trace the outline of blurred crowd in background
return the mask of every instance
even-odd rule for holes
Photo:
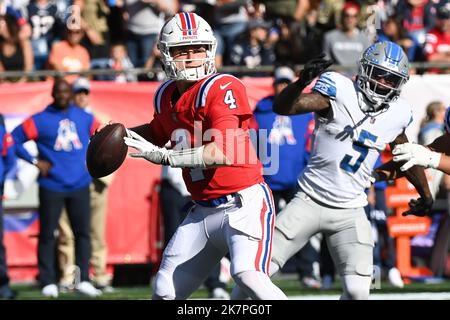
[[[355,67],[359,56],[368,45],[377,40],[391,40],[402,46],[411,62],[450,63],[450,4],[447,0],[238,0],[10,0],[0,0],[0,71],[18,71],[51,70],[77,72],[98,69],[129,70],[133,68],[156,69],[160,68],[156,44],[159,31],[167,18],[180,11],[196,12],[207,20],[213,28],[218,41],[216,63],[219,70],[224,66],[240,66],[250,70],[259,66],[300,65],[323,51],[338,65]],[[164,73],[152,72],[137,74],[129,73],[94,76],[94,80],[112,80],[122,82],[142,80],[162,80]],[[12,81],[42,80],[38,78],[17,76],[5,80]],[[447,72],[441,68],[430,72]]]

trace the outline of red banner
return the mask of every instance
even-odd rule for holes
[[[139,159],[128,158],[117,172],[109,189],[109,193],[106,235],[108,247],[108,264],[158,262],[161,254],[160,221],[157,184],[160,178],[161,168]],[[92,108],[97,117],[104,122],[111,121],[120,122],[129,128],[152,120],[153,114],[153,95],[160,83],[152,82],[119,84],[111,82],[91,82]],[[38,221],[36,212],[24,212],[21,217],[25,220],[20,228],[6,230],[4,242],[7,249],[7,259],[12,280],[31,280],[36,273]],[[7,118],[26,117],[41,110],[52,101],[51,94],[51,82],[0,85],[0,112]],[[249,78],[244,80],[251,106],[254,106],[258,100],[272,92],[272,78]],[[7,220],[18,215],[7,215]],[[16,223],[18,221],[9,221],[9,225]]]

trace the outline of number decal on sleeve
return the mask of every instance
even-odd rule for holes
[[[237,108],[236,101],[236,100],[233,95],[233,91],[230,89],[228,90],[227,90],[225,94],[224,103],[228,105],[230,109],[234,109]]]
[[[353,142],[352,148],[356,151],[360,153],[360,154],[356,161],[354,165],[349,164],[353,158],[353,156],[346,154],[342,160],[340,164],[340,168],[346,171],[351,173],[355,173],[360,167],[362,163],[368,155],[369,149],[368,147],[364,145],[365,140],[373,141],[374,143],[378,137],[364,130],[362,130],[357,142]]]

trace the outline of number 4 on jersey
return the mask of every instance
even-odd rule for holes
[[[233,95],[233,91],[230,89],[226,91],[224,99],[224,103],[228,105],[230,109],[234,109],[237,108],[236,101],[236,100]]]

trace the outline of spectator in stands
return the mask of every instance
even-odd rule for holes
[[[429,31],[426,36],[425,53],[428,62],[435,62],[450,63],[450,10],[445,6],[443,6],[438,9],[436,16],[437,20],[436,27]],[[447,71],[442,70],[443,74]]]
[[[277,65],[293,65],[296,54],[295,50],[293,50],[293,35],[289,25],[283,21],[279,20],[278,25],[269,29],[268,38],[266,42],[267,47],[273,45],[274,49],[275,57]]]
[[[66,39],[53,44],[49,57],[49,65],[51,69],[64,72],[77,72],[90,70],[90,57],[87,49],[80,44],[80,42],[83,37],[84,33],[81,27],[74,24],[66,26]],[[65,77],[66,81],[72,82],[78,77],[75,75],[70,75]]]
[[[444,120],[446,108],[442,101],[432,101],[427,105],[426,110],[426,114],[425,118],[421,121],[419,134],[418,139],[419,144],[427,145],[434,141],[438,137],[444,133]]]
[[[39,70],[46,69],[46,65],[52,44],[59,36],[59,30],[64,29],[64,23],[62,13],[58,11],[57,5],[49,0],[32,0],[24,9],[24,15],[32,27],[32,33],[31,40],[34,58],[34,69]]]
[[[0,16],[0,72],[5,71],[32,71],[33,67],[33,56],[30,38],[19,38],[19,28],[16,19],[7,13],[5,16]],[[9,79],[9,81],[20,82],[25,81],[27,77],[21,77],[19,78]]]
[[[223,61],[216,59],[216,67],[219,68],[224,64],[228,66],[231,47],[235,42],[239,35],[245,32],[247,28],[248,19],[248,15],[246,7],[248,1],[244,0],[218,0],[214,7],[214,17],[213,30],[217,40],[217,45],[216,56],[222,57]]]
[[[338,28],[342,20],[341,16],[344,5],[346,1],[344,0],[310,0],[311,9],[318,11],[318,16],[317,20],[318,26],[323,32],[326,32]]]
[[[309,158],[310,150],[310,139],[314,126],[314,118],[312,113],[294,116],[281,116],[272,111],[274,97],[295,79],[294,70],[284,66],[275,70],[273,83],[274,94],[264,98],[257,103],[254,113],[254,117],[259,134],[258,149],[259,157],[264,167],[264,178],[272,191],[276,212],[280,212],[294,196],[297,190],[297,177],[303,170]],[[318,260],[318,254],[309,243],[293,257],[291,262],[296,268],[303,286],[316,288],[320,287],[320,282],[313,276],[313,263]],[[267,144],[261,140],[261,135],[267,138]]]
[[[293,23],[290,29],[290,33],[291,35],[289,41],[285,43],[285,49],[292,52],[292,62],[295,64],[304,64],[321,53],[322,51],[323,37],[323,33],[318,24],[318,11],[314,9],[308,11],[305,17],[302,21]],[[278,62],[279,45],[278,42],[276,46],[277,58]]]
[[[273,65],[275,61],[275,56],[273,48],[268,42],[268,32],[270,25],[265,21],[261,19],[254,19],[249,21],[248,26],[248,31],[232,47],[230,59],[232,65],[244,66],[248,68],[253,68],[264,65]]]
[[[310,6],[310,0],[261,0],[260,2],[265,5],[265,17],[271,24],[276,25],[279,20],[283,21],[289,25],[294,21],[301,21],[304,17],[306,13]]]
[[[177,12],[178,4],[178,0],[125,0],[126,24],[127,32],[126,43],[129,55],[134,66],[137,67],[143,67],[147,59],[151,54],[153,48],[162,25],[165,21],[166,16],[170,16]]]
[[[416,41],[414,37],[411,37],[401,24],[399,20],[396,16],[389,16],[387,20],[383,22],[382,29],[379,29],[379,33],[376,41],[391,41],[396,43],[400,45],[408,56],[409,61],[422,61],[422,49],[418,42]]]
[[[110,35],[108,23],[108,17],[110,13],[110,10],[105,0],[74,0],[73,5],[79,6],[79,10],[81,11],[81,18],[82,24],[85,34],[82,43],[88,50],[91,60],[108,58],[110,47]]]
[[[124,44],[117,43],[117,44],[112,45],[110,53],[109,68],[116,70],[127,71],[125,70],[133,69],[134,67],[127,53],[127,50]],[[135,74],[129,73],[119,73],[114,76],[113,80],[116,82],[133,82],[138,80]]]
[[[15,164],[16,158],[13,146],[13,141],[10,135],[6,130],[3,116],[0,113],[0,299],[14,299],[16,295],[11,289],[9,285],[9,279],[7,271],[6,252],[3,242],[3,193],[3,188],[6,174]]]
[[[31,27],[23,15],[21,11],[22,6],[10,1],[6,0],[2,0],[0,3],[0,16],[8,15],[13,16],[19,28],[19,39],[29,39],[31,36]],[[24,0],[27,1],[29,0]]]
[[[90,114],[71,103],[72,91],[70,84],[65,80],[57,79],[54,84],[52,90],[53,102],[42,111],[31,116],[13,130],[12,135],[15,142],[17,155],[24,160],[37,166],[40,172],[38,180],[39,188],[39,214],[38,267],[39,271],[38,280],[42,289],[42,294],[47,297],[59,297],[55,271],[56,233],[60,216],[64,207],[67,211],[72,229],[75,235],[75,246],[76,264],[80,272],[80,282],[76,284],[76,288],[80,293],[90,296],[98,296],[101,292],[93,287],[89,280],[89,261],[91,253],[90,244],[90,199],[89,186],[92,181],[85,164],[87,146],[90,138],[98,126],[98,121]],[[34,140],[38,150],[38,156],[33,158],[23,145],[28,140]]]
[[[424,45],[426,38],[426,34],[435,24],[435,10],[433,1],[429,0],[399,0],[395,9],[396,14],[399,16],[403,26],[416,41],[418,43],[422,46]]]
[[[444,127],[444,123],[446,108],[442,101],[431,101],[426,108],[426,114],[421,123],[418,138],[418,143],[424,145],[428,145],[445,132]],[[443,182],[445,186],[450,186],[450,176],[438,170],[430,169],[428,171],[430,182],[430,188],[435,199],[446,195],[440,193],[439,190]]]
[[[370,44],[370,43],[366,36],[357,28],[359,13],[359,6],[353,2],[347,2],[343,7],[341,20],[342,24],[342,28],[331,30],[325,34],[324,39],[323,49],[329,59],[332,59],[334,63],[341,65],[356,67],[357,62],[360,58],[363,52]]]
[[[111,46],[110,53],[110,57],[107,59],[97,59],[95,62],[91,63],[91,69],[112,69],[118,71],[126,71],[134,68],[134,67],[127,53],[126,46],[120,43],[116,43]],[[134,73],[125,72],[123,73],[118,73],[110,75],[95,75],[94,78],[96,80],[109,81],[122,82],[120,83],[128,82],[132,82],[137,81],[137,77]]]
[[[90,199],[91,217],[90,227],[91,253],[90,263],[93,269],[93,282],[97,289],[104,291],[112,291],[110,277],[107,273],[107,245],[105,237],[106,218],[107,210],[108,188],[114,179],[114,174],[99,178],[93,178],[90,188]],[[60,283],[61,290],[71,289],[75,279],[73,270],[75,259],[74,255],[75,241],[68,216],[65,209],[59,221],[59,225],[58,248],[57,246],[59,266],[62,276]],[[93,113],[90,94],[91,88],[89,80],[83,77],[78,77],[72,85],[75,105],[91,114]],[[107,123],[109,119],[101,119],[101,123]]]
[[[182,176],[182,170],[179,168],[175,168],[168,166],[163,166],[161,188],[160,192],[161,200],[161,206],[164,224],[164,248],[166,247],[178,227],[186,217],[191,206],[191,196],[187,189]],[[226,284],[220,280],[220,262],[213,269],[205,281],[204,284],[208,291],[210,298],[223,299],[229,300],[231,298],[226,290]]]

